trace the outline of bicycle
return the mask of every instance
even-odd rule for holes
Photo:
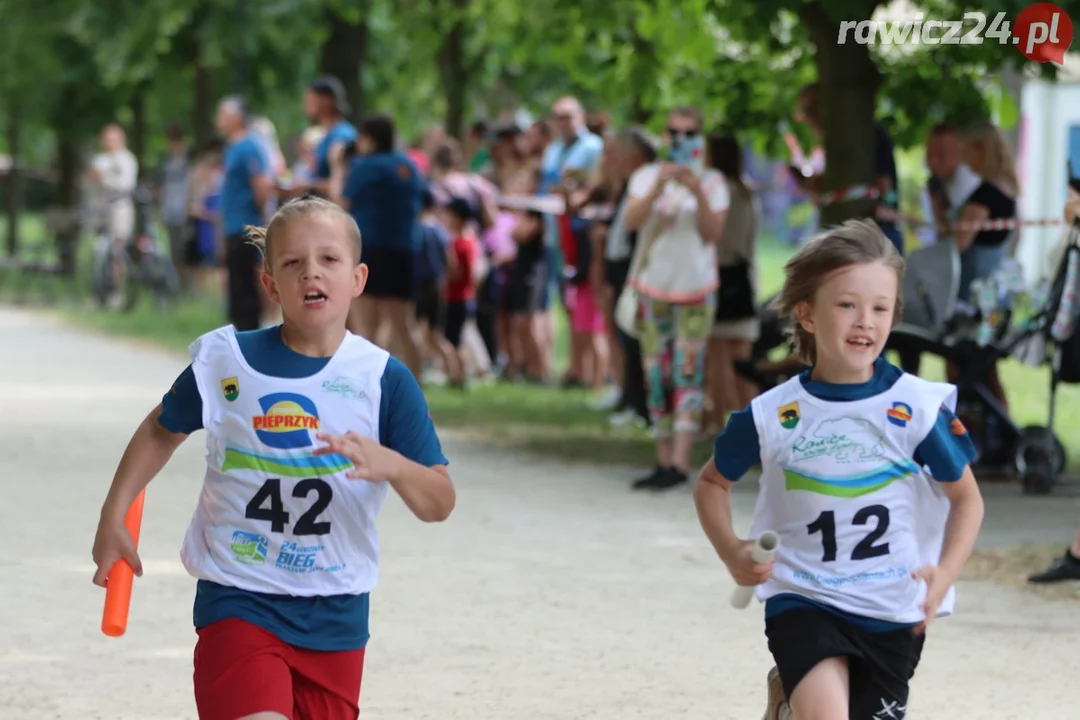
[[[121,245],[115,242],[112,234],[104,227],[98,231],[92,257],[90,282],[92,294],[99,307],[107,309],[120,292],[117,308],[125,312],[133,311],[145,289],[150,291],[156,309],[162,312],[179,293],[179,277],[168,250],[163,247],[153,222],[150,209],[152,196],[148,188],[141,186],[134,193],[135,211],[135,232],[131,239]],[[122,274],[124,280],[121,287],[117,277]]]

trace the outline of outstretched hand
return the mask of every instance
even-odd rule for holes
[[[354,467],[345,475],[351,479],[360,479],[372,482],[389,482],[397,475],[400,456],[393,451],[383,446],[375,439],[349,430],[344,436],[325,433],[317,433],[315,438],[327,444],[314,450],[315,455],[339,454],[350,460]]]

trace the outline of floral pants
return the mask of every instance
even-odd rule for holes
[[[695,304],[669,303],[641,296],[638,320],[640,341],[647,388],[647,404],[657,437],[668,437],[674,432],[696,433],[700,429],[703,411],[705,358],[710,330],[713,323],[715,297],[711,295]]]

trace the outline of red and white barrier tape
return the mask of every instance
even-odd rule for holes
[[[566,212],[566,205],[563,197],[559,195],[533,196],[518,195],[501,195],[496,202],[499,206],[507,209],[530,210],[546,214],[561,215]],[[581,208],[576,215],[585,219],[594,219],[607,220],[613,215],[614,207],[610,204],[591,204]]]
[[[1043,218],[1035,219],[1009,218],[1007,219],[989,219],[980,221],[951,223],[949,227],[950,231],[985,231],[1017,229],[1023,227],[1043,227],[1060,226],[1064,222],[1059,218]],[[865,199],[878,199],[881,194],[878,188],[866,185],[855,185],[844,189],[823,193],[816,198],[816,205],[823,207],[846,201]],[[936,224],[932,221],[902,215],[897,209],[884,206],[877,206],[875,216],[881,220],[905,224],[911,228],[930,227]]]
[[[1042,218],[1036,219],[1011,218],[951,223],[949,231],[981,231],[1010,230],[1025,227],[1053,227],[1063,225],[1061,218]],[[498,198],[499,207],[511,209],[532,210],[547,214],[561,215],[566,212],[565,200],[559,195],[539,196],[505,195]],[[847,200],[866,199],[876,199],[881,194],[877,188],[864,185],[857,185],[845,189],[822,194],[818,200],[818,205],[822,207]],[[935,226],[933,221],[903,215],[896,209],[878,205],[875,214],[878,220],[903,224],[913,229]],[[585,219],[610,219],[614,208],[608,204],[591,204],[580,209],[578,215]]]
[[[850,187],[838,190],[830,191],[819,194],[816,198],[816,204],[820,207],[824,207],[842,202],[863,199],[876,199],[880,197],[880,190],[876,187],[865,185],[855,185]]]
[[[950,225],[951,230],[999,230],[1016,229],[1022,227],[1045,227],[1062,225],[1063,221],[1059,218],[1031,219],[1014,218],[1010,219],[992,219],[970,222],[958,222]]]

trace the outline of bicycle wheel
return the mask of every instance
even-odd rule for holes
[[[115,290],[115,278],[113,272],[113,265],[115,258],[115,254],[111,246],[111,242],[104,238],[99,238],[94,253],[91,265],[90,287],[92,296],[99,307],[103,308],[107,306],[109,299]]]

